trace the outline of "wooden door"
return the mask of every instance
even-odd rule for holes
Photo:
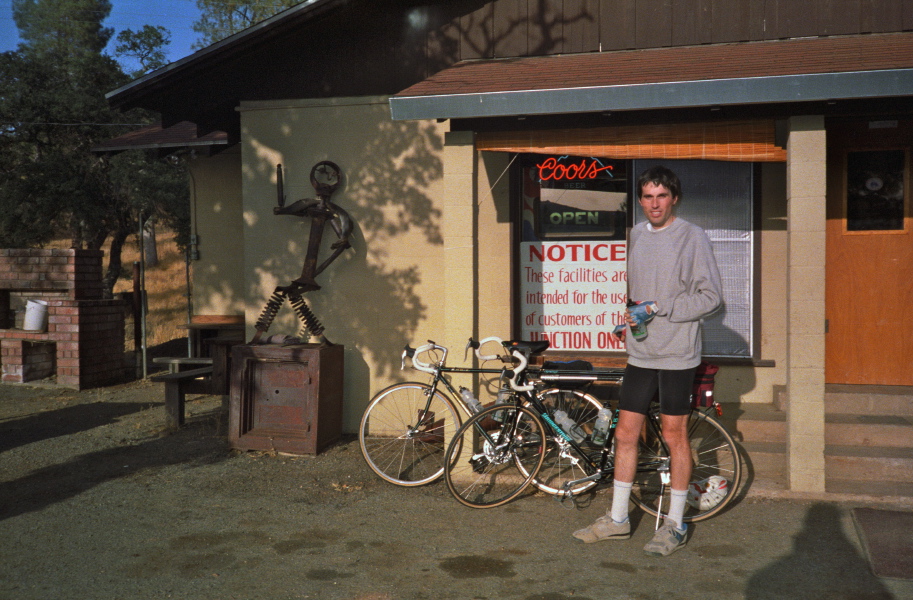
[[[876,132],[866,132],[837,139],[846,144],[829,144],[828,209],[826,240],[826,318],[827,322],[825,375],[826,383],[913,386],[913,224],[910,213],[910,149],[902,145],[877,147]],[[891,141],[898,132],[892,131],[880,141]],[[859,148],[859,141],[870,143]]]

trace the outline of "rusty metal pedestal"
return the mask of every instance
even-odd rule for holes
[[[229,424],[229,441],[232,447],[247,450],[271,450],[296,454],[316,454],[340,438],[342,425],[343,379],[343,345],[300,344],[287,346],[269,345],[237,345],[232,348]]]

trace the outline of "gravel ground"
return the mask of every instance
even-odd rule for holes
[[[880,579],[872,575],[848,511],[859,503],[749,495],[726,513],[696,527],[690,544],[666,560],[645,557],[641,549],[651,535],[648,519],[641,520],[631,541],[583,545],[568,534],[603,514],[608,501],[603,491],[580,509],[565,509],[543,495],[522,498],[504,507],[481,511],[464,508],[452,499],[443,484],[403,489],[382,482],[365,467],[355,440],[348,438],[317,456],[300,457],[230,450],[224,435],[226,418],[220,397],[200,396],[188,401],[188,425],[177,433],[165,433],[162,384],[140,382],[79,392],[46,386],[0,384],[0,599],[140,599],[275,600],[313,598],[334,600],[469,599],[580,600],[602,598],[777,598],[864,599],[913,598],[913,582]]]

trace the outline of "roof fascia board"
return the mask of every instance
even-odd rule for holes
[[[245,44],[265,30],[272,29],[276,24],[307,13],[319,7],[329,8],[333,5],[341,3],[346,0],[305,0],[305,1],[224,39],[148,74],[105,94],[106,101],[114,105],[118,105],[128,101],[124,96],[141,95],[148,88],[154,88],[173,74],[183,71],[196,64],[204,62],[208,59],[240,44]]]
[[[393,96],[390,100],[392,120],[446,119],[576,113],[606,111],[665,109],[694,107],[820,101],[905,96],[913,96],[913,69],[887,70],[774,76],[590,87],[439,95],[435,96]]]

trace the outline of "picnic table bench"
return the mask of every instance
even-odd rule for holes
[[[152,376],[150,380],[165,383],[166,426],[170,429],[178,429],[185,423],[185,400],[186,394],[213,394],[213,367],[210,360],[209,366]]]
[[[151,361],[155,364],[163,364],[168,365],[169,373],[176,373],[181,371],[186,366],[194,366],[198,368],[202,366],[209,366],[213,365],[213,359],[208,357],[154,357]]]

